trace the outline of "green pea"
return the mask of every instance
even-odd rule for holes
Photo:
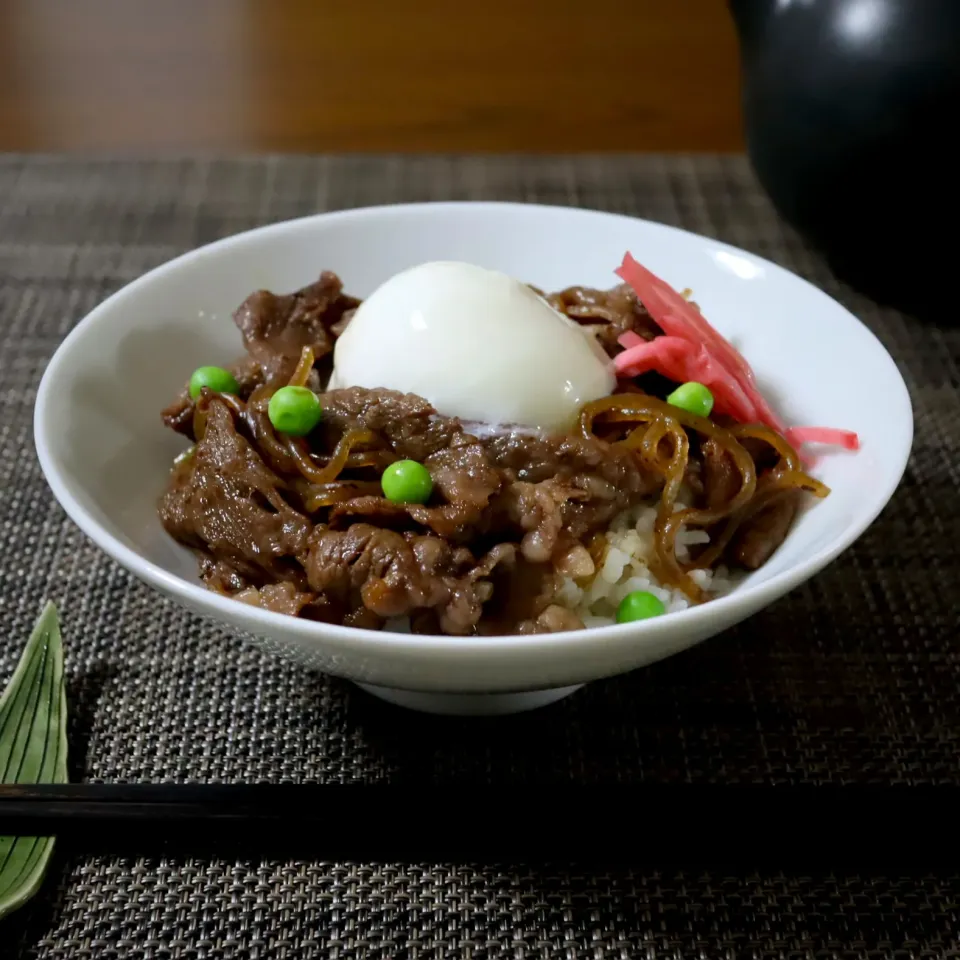
[[[663,602],[650,592],[644,591],[635,591],[628,594],[619,604],[616,613],[616,623],[623,623],[646,619],[664,614],[666,610]]]
[[[322,415],[320,400],[314,392],[304,386],[283,386],[271,396],[268,407],[268,416],[275,429],[282,433],[295,436],[306,436],[318,425]]]
[[[425,504],[429,499],[433,488],[432,479],[428,471],[422,464],[412,460],[400,460],[385,468],[381,478],[381,484],[385,497],[392,502]]]
[[[238,382],[230,371],[216,366],[201,366],[193,372],[189,384],[189,394],[192,399],[196,399],[204,386],[216,393],[237,394],[240,388]]]
[[[702,384],[697,382],[688,382],[679,386],[666,398],[668,403],[695,415],[706,417],[711,413],[714,403],[714,397],[710,390]]]

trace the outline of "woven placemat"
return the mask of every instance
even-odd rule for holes
[[[95,780],[355,781],[532,783],[552,779],[580,782],[960,782],[960,671],[953,641],[958,623],[960,390],[960,329],[933,329],[877,307],[843,287],[770,210],[742,159],[706,157],[450,158],[263,158],[127,161],[8,156],[0,162],[0,675],[6,677],[45,598],[59,602],[66,632],[73,777]],[[844,302],[878,334],[900,365],[916,406],[916,441],[908,472],[894,502],[861,541],[815,580],[729,634],[633,675],[595,684],[546,711],[501,721],[430,720],[380,704],[345,683],[306,673],[188,615],[131,579],[90,545],[51,499],[33,453],[31,417],[37,382],[53,350],[75,322],[115,289],[185,250],[260,224],[327,209],[427,199],[510,199],[586,206],[636,214],[723,239],[785,265]],[[44,958],[415,957],[850,956],[942,956],[958,947],[955,925],[960,878],[588,875],[497,868],[90,859],[55,863],[42,896],[0,927],[0,955]]]

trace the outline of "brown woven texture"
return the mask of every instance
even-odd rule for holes
[[[269,158],[125,160],[7,156],[0,159],[0,673],[7,677],[45,598],[61,605],[67,655],[73,777],[94,780],[350,781],[527,783],[562,782],[960,782],[956,584],[959,572],[960,329],[928,328],[845,290],[772,212],[740,157],[466,158]],[[495,722],[424,719],[378,703],[344,682],[306,673],[192,617],[138,584],[97,551],[63,515],[43,481],[32,447],[32,408],[43,367],[70,327],[112,291],[185,250],[257,225],[329,209],[428,199],[504,199],[586,206],[638,215],[732,242],[787,266],[844,302],[878,334],[903,370],[916,410],[916,444],[903,485],[891,505],[862,540],[820,576],[736,630],[649,669],[597,684],[542,712]],[[94,859],[55,863],[41,895],[0,927],[0,957],[93,958],[548,957],[940,957],[955,951],[960,877],[855,877],[580,875],[502,868]]]

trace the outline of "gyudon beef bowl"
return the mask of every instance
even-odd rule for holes
[[[35,413],[40,462],[59,503],[96,543],[135,575],[179,602],[311,667],[349,678],[385,699],[430,711],[477,712],[524,709],[555,700],[587,681],[640,667],[725,630],[816,573],[861,534],[893,494],[909,454],[913,421],[903,381],[882,346],[852,315],[815,288],[772,264],[721,244],[649,222],[589,211],[504,204],[432,204],[358,210],[279,224],[215,243],[162,266],[109,298],[70,333],[43,376]]]

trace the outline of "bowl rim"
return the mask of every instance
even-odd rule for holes
[[[711,621],[737,622],[737,608],[748,607],[747,613],[759,610],[821,571],[852,544],[871,526],[892,498],[905,473],[914,440],[914,417],[911,398],[901,372],[878,337],[853,313],[813,283],[774,262],[725,242],[654,220],[592,208],[535,203],[456,200],[373,205],[310,214],[264,225],[221,238],[183,253],[147,271],[114,292],[78,321],[58,346],[42,374],[34,407],[34,441],[42,472],[55,497],[68,516],[97,547],[146,584],[219,621],[244,621],[249,632],[261,635],[284,633],[303,641],[322,641],[356,653],[358,644],[374,649],[389,645],[395,655],[443,654],[444,659],[466,660],[503,654],[536,653],[577,647],[600,640],[615,645],[641,643],[671,632],[709,634]],[[417,214],[486,210],[518,211],[533,208],[539,212],[625,221],[677,234],[749,260],[789,282],[802,284],[837,307],[889,365],[888,389],[896,391],[906,431],[893,468],[873,498],[869,509],[829,542],[803,560],[760,583],[741,586],[709,602],[649,620],[543,634],[457,637],[439,634],[398,633],[310,621],[237,602],[177,576],[145,558],[112,535],[74,498],[52,455],[47,437],[50,399],[60,367],[66,364],[75,344],[126,299],[135,298],[140,289],[172,274],[189,262],[200,262],[221,252],[314,223],[372,219]]]

